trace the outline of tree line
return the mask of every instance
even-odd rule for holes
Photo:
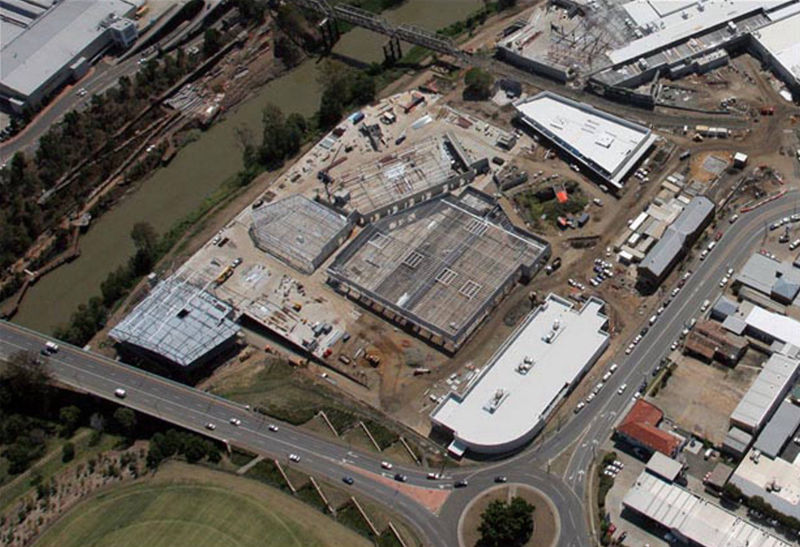
[[[36,239],[48,229],[54,229],[65,213],[79,208],[86,195],[100,182],[111,174],[130,151],[125,149],[111,153],[127,136],[113,136],[145,108],[153,97],[159,95],[196,67],[199,62],[198,56],[189,56],[179,49],[176,54],[145,62],[133,77],[121,76],[116,86],[101,94],[92,95],[83,111],[74,110],[65,114],[61,121],[53,125],[41,136],[37,150],[32,155],[20,152],[13,156],[6,167],[0,170],[0,270],[4,270],[24,254]],[[89,153],[102,148],[107,152],[100,154],[79,171],[68,191],[55,193],[40,205],[37,201],[44,192],[53,188],[63,175],[75,169]],[[146,125],[159,114],[154,113],[140,122]]]

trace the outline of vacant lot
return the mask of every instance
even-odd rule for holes
[[[80,504],[42,536],[36,545],[62,547],[92,545],[121,547],[132,546],[207,547],[224,545],[253,546],[370,545],[367,540],[339,525],[323,514],[283,493],[249,480],[195,466],[174,463],[168,465],[154,477],[130,486],[114,489]]]
[[[665,415],[686,431],[690,431],[717,444],[721,444],[728,430],[729,417],[758,373],[758,369],[748,365],[748,358],[743,359],[737,367],[730,369],[716,365],[709,365],[690,358],[683,357],[674,371],[665,389],[661,389],[653,402],[664,411]],[[748,357],[754,352],[750,351]]]

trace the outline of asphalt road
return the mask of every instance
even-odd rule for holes
[[[735,224],[719,223],[724,235],[706,260],[695,264],[693,274],[644,339],[629,356],[615,355],[613,361],[621,365],[594,401],[560,428],[559,432],[535,443],[517,455],[497,462],[487,462],[459,469],[440,482],[427,479],[426,470],[397,466],[390,472],[381,469],[379,458],[285,424],[279,424],[279,432],[270,432],[267,426],[275,421],[256,414],[238,404],[97,355],[63,344],[59,352],[48,359],[56,379],[79,390],[86,391],[205,435],[284,462],[334,482],[346,475],[354,475],[352,490],[375,500],[402,515],[416,526],[426,545],[457,546],[457,524],[462,511],[476,494],[493,484],[496,476],[503,475],[511,482],[520,482],[536,487],[553,500],[559,512],[561,523],[560,546],[593,545],[587,510],[587,477],[594,455],[594,447],[608,438],[615,423],[631,403],[631,395],[640,382],[668,351],[687,321],[696,316],[703,300],[712,298],[720,291],[718,283],[728,267],[738,267],[749,255],[763,236],[766,225],[793,212],[800,192],[792,191],[782,198],[743,216]],[[398,471],[408,476],[408,484],[453,491],[437,516],[379,476],[390,478]],[[8,355],[17,351],[39,352],[49,338],[11,323],[0,322],[0,353]],[[565,473],[561,476],[550,473],[548,462],[569,450],[570,460]],[[467,488],[453,489],[456,479],[468,479]],[[128,393],[124,399],[116,399],[114,389],[122,387]],[[290,452],[302,457],[298,465],[287,461]],[[630,386],[623,396],[615,393],[623,382]],[[237,427],[228,422],[237,417],[242,423]],[[208,422],[217,425],[213,432],[205,428]]]

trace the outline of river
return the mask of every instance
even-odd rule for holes
[[[134,251],[129,235],[132,227],[138,221],[148,221],[161,233],[199,206],[204,198],[241,168],[241,151],[236,143],[235,130],[243,125],[258,136],[261,110],[269,102],[276,104],[286,113],[297,112],[307,116],[313,114],[318,105],[320,91],[317,81],[318,64],[312,58],[284,76],[271,82],[193,142],[181,149],[169,165],[157,171],[133,193],[99,218],[81,240],[81,257],[44,277],[29,290],[14,321],[31,328],[50,333],[56,326],[66,323],[74,310],[91,297],[99,294],[99,286],[109,273],[125,262]],[[414,24],[431,30],[438,29],[464,18],[482,5],[482,0],[408,0],[399,7],[382,14],[389,22]],[[367,63],[382,60],[385,37],[360,28],[356,28],[343,36],[334,49],[334,53]],[[403,44],[404,52],[410,46]]]

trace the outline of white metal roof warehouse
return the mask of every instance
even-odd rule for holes
[[[687,544],[708,547],[789,547],[789,543],[751,524],[744,519],[682,488],[664,481],[645,471],[641,473],[622,501],[623,506],[644,516],[662,525]]]
[[[786,82],[791,89],[800,92],[800,39],[797,31],[800,27],[800,12],[758,30],[754,35],[758,44],[771,58],[771,63],[775,69]]]
[[[460,455],[467,449],[481,453],[501,453],[519,447],[537,434],[552,410],[569,389],[592,365],[608,346],[607,317],[603,314],[605,303],[597,298],[590,298],[579,311],[568,301],[551,293],[543,305],[534,310],[498,350],[483,369],[470,383],[464,395],[452,393],[430,415],[434,424],[452,432],[455,439],[449,450]]]
[[[526,98],[514,104],[523,122],[552,141],[581,163],[617,189],[622,188],[624,178],[650,148],[656,139],[649,128],[623,119],[583,103],[576,102],[559,95],[545,91],[531,98]]]

